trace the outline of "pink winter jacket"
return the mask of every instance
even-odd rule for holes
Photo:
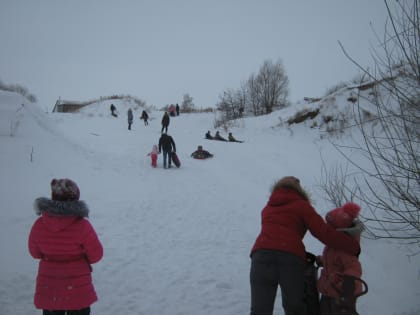
[[[93,286],[91,275],[92,269],[90,264],[98,262],[102,258],[103,249],[95,231],[90,223],[86,218],[89,210],[83,201],[57,201],[45,198],[39,198],[35,200],[34,207],[37,213],[41,215],[34,223],[30,232],[28,244],[30,254],[36,259],[40,259],[34,299],[35,306],[40,309],[55,310],[78,310],[89,306],[98,299]]]
[[[157,145],[153,145],[152,149],[153,150],[146,155],[153,156],[157,156],[158,154],[158,149]]]
[[[318,290],[323,295],[336,298],[340,297],[342,286],[342,281],[341,275],[350,275],[359,278],[362,276],[362,268],[360,262],[356,256],[350,255],[342,251],[327,247],[325,247],[322,257],[323,268],[318,282]],[[361,293],[362,289],[362,284],[360,281],[356,281],[354,295]]]

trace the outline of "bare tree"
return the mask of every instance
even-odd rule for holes
[[[252,81],[251,85],[255,91],[250,88],[251,94],[255,95],[256,99],[255,104],[263,109],[264,114],[270,113],[277,108],[285,107],[289,91],[288,90],[288,77],[281,61],[274,63],[271,61],[265,61],[261,67],[258,74],[255,76],[251,76],[249,82]]]
[[[183,112],[189,112],[193,111],[193,110],[195,106],[193,102],[193,98],[187,93],[185,94],[184,94],[182,103],[181,104],[181,108]]]
[[[281,61],[280,60],[275,63],[271,61],[265,61],[260,68],[258,74],[251,74],[247,81],[241,85],[241,88],[236,90],[232,89],[228,89],[223,93],[217,106],[218,110],[223,111],[225,119],[235,119],[241,117],[244,112],[257,116],[271,113],[275,109],[281,108],[286,106],[289,92],[288,87],[289,82],[288,77]]]
[[[350,148],[335,145],[346,158],[346,149],[357,151],[371,163],[368,167],[354,164],[359,173],[351,177],[353,181],[343,180],[346,175],[330,172],[324,178],[323,186],[324,190],[342,200],[357,199],[364,205],[365,211],[361,214],[368,229],[373,237],[395,239],[403,243],[420,246],[420,170],[419,166],[420,140],[420,21],[419,0],[396,1],[392,11],[387,0],[383,1],[388,11],[388,21],[385,27],[384,38],[380,40],[380,46],[372,55],[375,65],[375,72],[364,68],[351,58],[340,43],[344,53],[373,83],[374,97],[369,99],[375,110],[375,120],[368,124],[359,103],[356,103],[357,125],[363,137],[363,142]],[[334,191],[328,183],[335,180],[342,187]],[[348,164],[353,162],[348,158]],[[341,179],[337,180],[339,174]]]

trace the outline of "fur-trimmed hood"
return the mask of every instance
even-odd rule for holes
[[[58,201],[43,197],[39,197],[34,202],[34,209],[37,215],[40,215],[45,212],[52,216],[77,217],[88,217],[89,211],[88,207],[84,201],[77,200],[73,201]]]

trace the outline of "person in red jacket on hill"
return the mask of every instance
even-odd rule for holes
[[[357,255],[360,251],[359,243],[350,236],[336,230],[328,225],[312,206],[305,190],[301,187],[299,179],[292,176],[288,176],[281,179],[274,184],[268,203],[262,210],[262,225],[261,230],[251,250],[251,267],[250,274],[251,296],[251,315],[272,314],[278,285],[281,289],[282,299],[282,305],[286,315],[305,315],[304,292],[304,273],[306,254],[305,247],[302,241],[307,231],[327,246],[343,250],[351,255]]]
[[[351,255],[343,251],[325,246],[322,257],[319,257],[320,263],[323,268],[318,283],[318,289],[321,294],[320,308],[322,315],[336,315],[340,314],[347,315],[357,315],[356,306],[356,297],[362,293],[362,281],[361,283],[362,270],[361,263],[356,255]],[[357,221],[360,210],[360,206],[354,203],[350,202],[327,213],[326,218],[327,224],[334,228],[350,235],[360,243],[360,235],[361,231],[357,229],[354,232],[353,228]]]
[[[90,305],[98,299],[93,285],[91,275],[92,269],[90,265],[97,262],[103,257],[103,248],[91,223],[87,220],[89,209],[83,201],[79,201],[80,192],[76,183],[69,179],[53,179],[51,182],[52,198],[37,198],[34,203],[36,214],[40,216],[33,225],[29,235],[28,244],[29,251],[32,257],[40,260],[39,264],[34,301],[36,308],[43,310],[43,315],[61,314],[84,315],[90,314]]]

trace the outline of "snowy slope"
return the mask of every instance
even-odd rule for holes
[[[127,131],[126,111],[132,104],[114,102],[121,114],[116,119],[109,114],[110,101],[91,105],[76,114],[45,114],[35,104],[28,104],[17,94],[0,92],[0,153],[0,199],[3,205],[0,220],[0,247],[1,257],[0,280],[0,314],[38,314],[32,303],[37,264],[28,254],[26,244],[29,229],[36,217],[31,204],[36,197],[49,195],[49,183],[52,178],[68,177],[74,179],[81,189],[81,199],[85,200],[91,209],[90,219],[104,245],[104,259],[94,266],[94,282],[100,300],[92,306],[93,313],[112,314],[196,314],[233,315],[249,313],[249,251],[260,229],[260,212],[267,200],[271,183],[285,175],[297,175],[310,193],[319,212],[324,214],[332,207],[326,203],[319,187],[322,159],[330,166],[342,158],[322,136],[322,130],[310,127],[313,121],[288,126],[284,123],[300,108],[319,105],[302,103],[264,117],[241,119],[231,131],[245,143],[227,143],[203,140],[206,130],[214,132],[214,114],[183,114],[170,120],[169,133],[174,137],[182,167],[163,170],[160,155],[157,169],[151,168],[148,153],[159,138],[162,111],[151,112],[149,126],[145,127],[140,119],[141,109],[135,109],[133,131]],[[419,257],[407,258],[405,249],[391,243],[363,239],[361,258],[370,293],[359,300],[360,314],[410,315],[420,313]],[[212,159],[203,161],[192,160],[189,156],[200,144],[216,156]],[[319,254],[324,247],[309,234],[304,240],[308,250]],[[12,138],[8,133],[12,119],[20,122]],[[347,98],[340,93],[330,107],[342,107],[341,98]],[[276,314],[282,314],[280,296],[276,303]]]

